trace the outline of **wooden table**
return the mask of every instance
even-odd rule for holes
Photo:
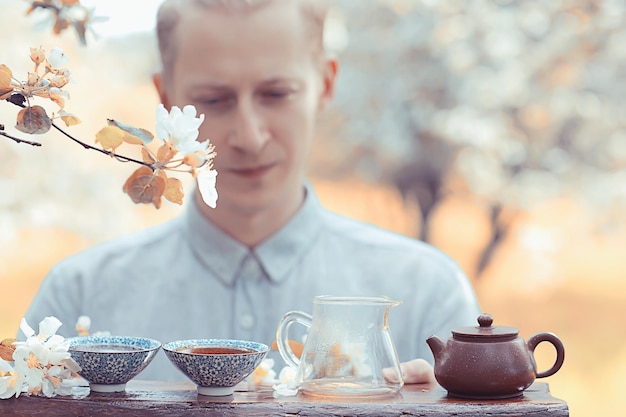
[[[210,397],[198,396],[192,383],[169,383],[149,381],[130,381],[125,392],[112,394],[90,393],[87,387],[74,388],[74,396],[49,398],[35,397],[22,397],[0,401],[0,416],[7,417],[35,416],[58,417],[81,416],[203,416],[420,416],[424,417],[447,416],[516,416],[553,417],[570,416],[566,402],[550,396],[547,383],[537,382],[527,390],[523,396],[513,400],[475,401],[448,398],[445,390],[438,386],[418,385],[407,385],[397,394],[392,397],[362,400],[340,401],[324,398],[315,400],[301,394],[294,397],[273,398],[271,389],[247,392],[238,392],[228,397]]]

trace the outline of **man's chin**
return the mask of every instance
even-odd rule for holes
[[[225,209],[245,214],[253,214],[267,209],[272,206],[272,202],[276,202],[276,198],[273,198],[271,194],[265,191],[261,188],[254,190],[239,192],[225,192],[221,194],[218,193],[219,196],[217,206],[221,206]]]

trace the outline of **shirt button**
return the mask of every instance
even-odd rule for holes
[[[253,328],[255,324],[255,320],[253,316],[249,314],[245,314],[240,317],[239,321],[240,327],[246,330],[249,330]]]

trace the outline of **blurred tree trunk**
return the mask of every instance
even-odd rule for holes
[[[417,133],[417,152],[415,158],[410,162],[403,165],[393,173],[393,183],[405,198],[411,197],[416,199],[419,205],[422,217],[420,234],[419,238],[425,242],[429,242],[429,218],[433,210],[445,196],[444,188],[446,175],[449,171],[455,156],[457,148],[436,135],[426,131]]]

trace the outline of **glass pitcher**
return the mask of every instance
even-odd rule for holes
[[[318,296],[313,299],[313,315],[298,311],[292,311],[285,314],[279,322],[277,330],[277,343],[280,354],[287,364],[298,368],[296,379],[300,392],[311,395],[334,396],[360,396],[385,395],[397,392],[404,385],[397,354],[388,326],[388,316],[390,308],[401,304],[386,297],[352,297]],[[292,323],[299,323],[309,328],[300,359],[293,352],[289,343],[288,332]]]

